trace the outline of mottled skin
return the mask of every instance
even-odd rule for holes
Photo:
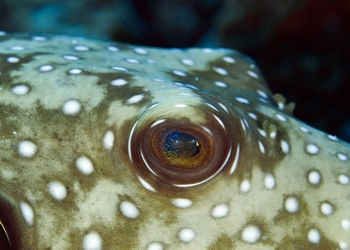
[[[154,242],[166,249],[346,249],[350,244],[350,185],[346,177],[350,177],[350,146],[302,123],[291,116],[291,105],[284,105],[280,97],[273,97],[259,71],[251,60],[235,51],[223,49],[215,50],[198,49],[174,50],[135,47],[122,44],[62,36],[35,37],[23,35],[10,36],[0,33],[0,219],[5,226],[13,249],[148,249],[156,249]],[[223,121],[227,134],[226,139],[232,150],[220,171],[208,181],[189,187],[176,187],[139,167],[133,136],[141,132],[147,124],[161,118],[180,120],[195,125],[209,124],[208,118],[213,113]],[[86,174],[77,168],[76,161],[82,155],[91,160],[94,170]],[[63,185],[67,193],[58,200],[48,189],[54,180]],[[70,114],[62,108],[67,100],[77,100],[81,106],[76,113]],[[138,211],[128,218],[120,205],[126,200],[134,204]],[[179,208],[172,204],[174,198],[185,198],[192,201],[189,207]],[[178,234],[185,227],[195,232],[195,237],[188,242]],[[36,148],[27,154],[19,149],[22,141],[30,141]],[[229,211],[216,218],[213,214],[214,207],[223,203]],[[293,212],[285,203],[290,196],[297,200],[297,209]],[[86,240],[92,232],[100,239],[94,246]],[[29,206],[32,216],[24,215],[20,204]],[[325,202],[334,208],[328,215],[321,207]],[[247,236],[244,231],[250,224],[257,229]],[[106,132],[114,135],[114,141],[106,139]],[[73,55],[79,58],[63,59],[63,55]],[[81,69],[77,74],[68,73],[70,69]],[[309,177],[311,171],[316,171],[316,178]],[[28,89],[22,93],[15,86]],[[140,177],[149,184],[141,185]],[[119,78],[119,85],[110,83]],[[43,70],[42,65],[53,65]],[[76,45],[88,46],[79,49]],[[206,101],[216,108],[207,106]],[[310,231],[316,232],[316,238]]]

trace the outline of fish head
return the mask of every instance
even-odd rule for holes
[[[254,249],[346,249],[350,242],[349,144],[305,124],[292,116],[293,104],[286,104],[281,95],[273,95],[255,63],[248,57],[234,50],[193,48],[184,50],[143,47],[76,37],[12,35],[3,34],[0,38],[0,154],[0,218],[9,243],[13,249]]]

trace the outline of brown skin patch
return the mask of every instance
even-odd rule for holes
[[[337,249],[339,248],[339,244],[334,241],[327,239],[324,234],[320,231],[321,238],[320,242],[316,244],[308,242],[308,231],[313,228],[318,228],[316,227],[305,227],[299,231],[297,230],[293,236],[287,236],[283,238],[281,242],[280,241],[276,247],[277,250],[291,249],[292,250],[306,249],[315,250],[320,250]]]
[[[222,235],[219,235],[215,242],[207,249],[211,250],[215,250],[230,249],[235,249],[235,245],[232,238],[225,234],[220,234]]]
[[[13,106],[0,104],[0,138],[4,140],[5,139],[7,139],[12,140],[13,136],[12,132],[14,131],[18,131],[20,126],[17,122],[15,117],[14,116],[17,112],[17,108]]]
[[[98,76],[98,80],[97,85],[101,85],[106,87],[106,94],[105,101],[98,108],[107,109],[104,105],[109,105],[113,101],[120,100],[123,105],[128,105],[127,100],[131,97],[138,94],[143,94],[144,98],[139,102],[131,105],[141,108],[145,106],[151,102],[153,98],[149,92],[145,91],[143,87],[137,86],[133,86],[133,82],[135,82],[132,75],[127,73],[120,72],[102,73],[93,73],[85,72],[86,75]],[[128,83],[122,86],[114,86],[110,84],[111,81],[120,78],[126,80]]]
[[[6,91],[6,89],[14,86],[15,85],[11,85],[12,81],[16,78],[11,77],[10,75],[12,71],[20,70],[19,69],[23,66],[21,65],[30,62],[34,60],[34,57],[41,55],[48,55],[48,53],[37,52],[35,53],[29,53],[24,55],[12,54],[11,53],[7,54],[0,54],[0,73],[1,71],[0,77],[0,81],[1,87],[3,87]],[[10,63],[6,61],[6,57],[7,58],[12,56],[20,58],[18,63]]]
[[[286,226],[290,227],[291,225],[295,225],[295,221],[308,221],[309,219],[309,209],[306,202],[303,200],[302,195],[295,194],[291,194],[287,195],[288,194],[283,194],[284,199],[278,214],[274,217],[273,222],[284,227]],[[294,197],[298,200],[299,206],[298,211],[294,212],[296,213],[291,213],[286,210],[285,205],[285,201],[290,197]]]

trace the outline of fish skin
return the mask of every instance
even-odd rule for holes
[[[252,60],[236,51],[227,49],[165,49],[133,46],[119,43],[64,36],[36,36],[0,33],[0,218],[8,232],[13,249],[156,249],[161,246],[165,249],[347,249],[350,245],[350,161],[350,145],[305,124],[292,116],[291,105],[286,105],[280,97],[273,96],[260,72]],[[210,114],[215,114],[222,124],[230,151],[222,169],[202,183],[186,187],[162,180],[140,166],[137,142],[144,140],[143,131],[160,118],[180,119],[193,124],[213,124],[216,120]]]

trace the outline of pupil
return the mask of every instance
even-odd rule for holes
[[[164,144],[164,148],[166,153],[169,157],[184,158],[190,158],[196,155],[200,151],[201,147],[201,146],[198,140],[192,136],[188,134],[179,132],[171,132],[165,139]]]

